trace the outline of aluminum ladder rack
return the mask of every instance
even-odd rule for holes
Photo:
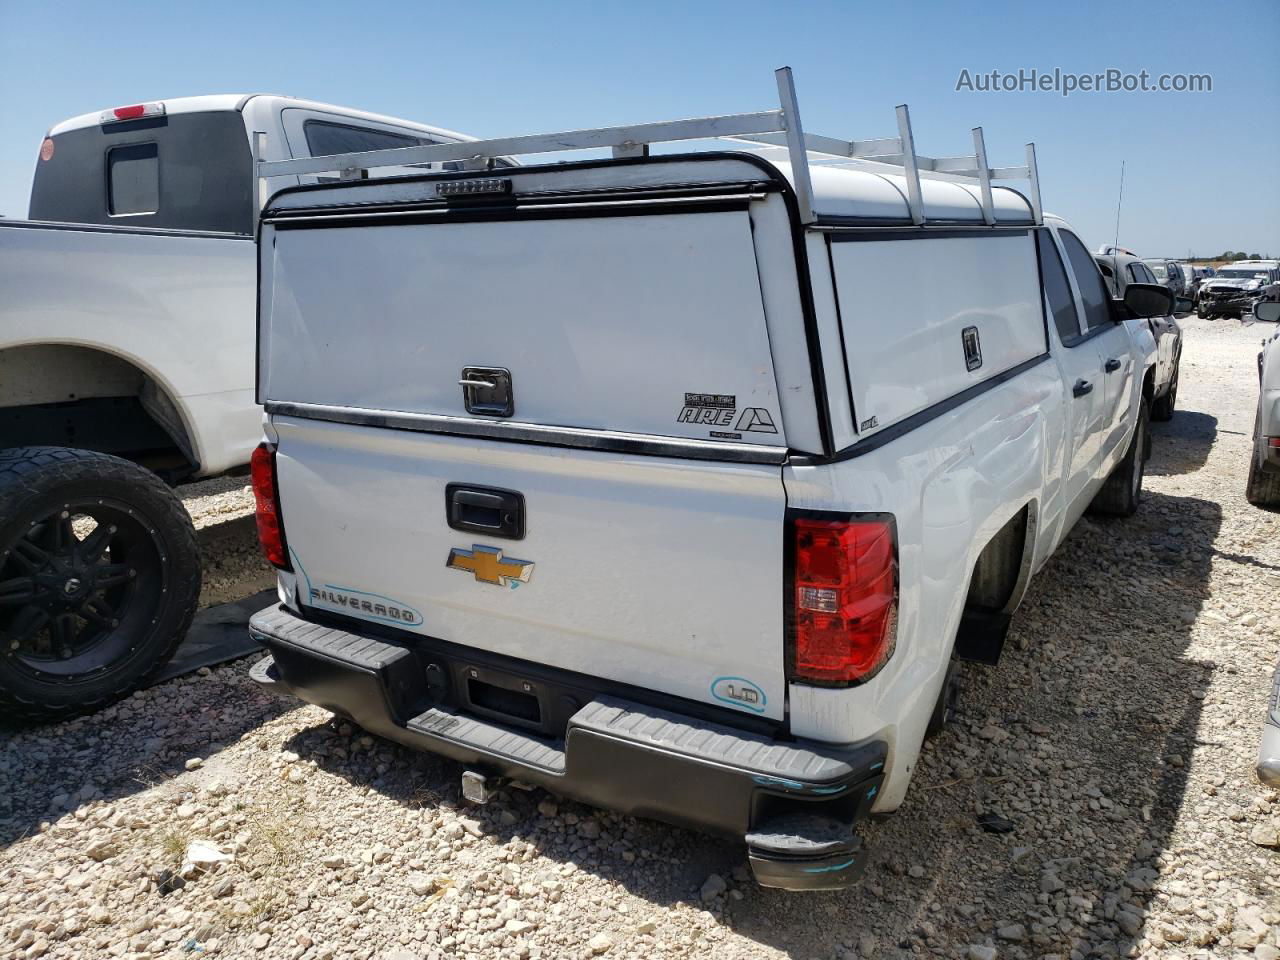
[[[917,154],[907,105],[896,107],[898,132],[896,137],[848,141],[803,132],[791,68],[775,70],[780,106],[774,110],[632,125],[471,141],[434,144],[277,161],[262,160],[265,134],[256,132],[253,141],[255,169],[259,182],[259,206],[265,203],[266,178],[338,172],[342,180],[360,179],[376,168],[461,161],[467,169],[487,170],[495,159],[523,155],[610,148],[615,158],[647,156],[650,144],[717,139],[735,140],[787,148],[801,220],[806,224],[815,222],[809,154],[838,159],[862,160],[901,167],[906,181],[911,223],[927,226],[921,190],[921,172],[941,175],[939,179],[970,181],[980,186],[983,221],[990,226],[996,222],[992,193],[993,181],[1027,180],[1033,221],[1039,226],[1043,220],[1034,142],[1027,144],[1024,166],[989,167],[981,126],[972,129],[974,153],[968,156],[935,158]]]

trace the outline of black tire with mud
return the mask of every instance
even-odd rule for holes
[[[1116,466],[1090,505],[1089,512],[1097,514],[1116,516],[1129,516],[1136,512],[1141,499],[1142,485],[1145,469],[1145,459],[1143,454],[1149,429],[1149,408],[1145,398],[1141,403],[1138,415],[1138,421],[1125,456]]]
[[[1180,356],[1175,362],[1174,371],[1169,386],[1164,395],[1156,399],[1151,409],[1151,417],[1152,421],[1165,422],[1169,421],[1174,417],[1180,370]]]
[[[200,596],[201,566],[191,518],[179,498],[154,474],[130,462],[101,453],[58,447],[24,447],[0,450],[0,717],[30,721],[48,721],[95,710],[123,697],[149,681],[168,662],[189,627]]]
[[[1250,504],[1261,507],[1272,508],[1280,508],[1280,473],[1265,472],[1259,467],[1257,446],[1259,442],[1260,422],[1256,419],[1253,434],[1254,440],[1250,450],[1250,462],[1246,488],[1246,498]]]
[[[953,657],[949,662],[944,680],[925,732],[926,739],[935,737],[942,733],[954,720],[959,708],[959,703],[963,687],[960,661]]]

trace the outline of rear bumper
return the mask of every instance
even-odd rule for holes
[[[846,887],[860,878],[866,859],[852,828],[869,811],[883,776],[886,747],[881,741],[851,747],[777,738],[601,693],[568,714],[561,737],[530,731],[518,720],[507,722],[458,706],[467,696],[452,689],[471,669],[426,644],[361,634],[308,621],[276,606],[253,616],[249,631],[273,655],[251,671],[258,682],[346,716],[367,730],[410,747],[446,755],[472,768],[529,782],[586,803],[745,840],[759,882],[796,890]],[[518,662],[509,670],[484,669],[495,683],[521,685]]]

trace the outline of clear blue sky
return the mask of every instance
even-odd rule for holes
[[[1020,163],[1025,140],[1038,142],[1045,207],[1073,221],[1091,247],[1112,239],[1121,159],[1128,163],[1119,240],[1148,256],[1240,250],[1280,255],[1280,1],[1116,3],[726,3],[498,2],[263,2],[163,3],[0,0],[0,214],[25,217],[30,178],[41,136],[51,124],[70,115],[141,100],[215,92],[277,92],[336,102],[488,136],[773,108],[773,67],[794,67],[806,129],[833,135],[868,137],[894,135],[893,105],[910,103],[918,149],[933,156],[968,152],[970,126],[984,125],[992,164]],[[1211,74],[1212,93],[957,93],[959,74],[1034,68],[1084,73],[1106,70]]]

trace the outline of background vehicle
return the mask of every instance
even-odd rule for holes
[[[1246,491],[1248,502],[1265,507],[1280,507],[1280,328],[1276,328],[1264,342],[1259,357],[1259,399],[1253,434],[1253,442]],[[1261,321],[1273,323],[1280,321],[1280,302],[1259,302],[1252,307],[1255,318]]]
[[[1143,261],[1159,283],[1166,286],[1177,299],[1186,296],[1186,284],[1180,267],[1176,262],[1160,259],[1148,259]]]
[[[853,144],[803,137],[787,70],[778,73],[785,110],[756,114],[655,125],[664,139],[783,134],[790,148],[646,156],[646,126],[520,138],[526,152],[612,146],[616,159],[387,183],[379,180],[278,192],[263,213],[259,379],[268,439],[253,459],[263,545],[280,571],[282,604],[254,617],[250,630],[271,650],[254,677],[347,715],[375,733],[470,764],[463,790],[483,799],[487,777],[506,774],[591,802],[745,838],[758,881],[795,890],[847,886],[864,867],[852,823],[901,805],[925,733],[946,721],[957,657],[994,663],[1028,581],[1086,508],[1125,516],[1138,508],[1156,349],[1148,326],[1112,300],[1086,247],[1061,219],[1042,216],[1030,150],[1031,198],[976,180],[921,178],[909,138],[879,143],[904,165],[847,163]],[[1131,284],[1125,298],[1141,315],[1172,308],[1166,288]],[[483,156],[511,151],[510,140],[466,145]],[[323,161],[293,161],[267,172],[315,172]],[[348,321],[353,311],[379,317],[377,335]],[[360,170],[388,161],[375,153],[340,160]],[[810,142],[845,159],[825,165],[805,153]],[[421,148],[418,159],[452,158],[451,148]]]
[[[1200,288],[1204,281],[1215,274],[1212,267],[1203,267],[1193,266],[1191,282],[1190,286],[1192,303],[1193,307],[1198,304]]]
[[[1197,317],[1213,319],[1220,316],[1241,318],[1249,314],[1255,301],[1261,296],[1263,287],[1280,279],[1280,260],[1258,260],[1254,261],[1239,261],[1217,268],[1214,276],[1201,283],[1197,305]]]
[[[1187,263],[1179,263],[1177,265],[1183,277],[1183,296],[1194,304],[1195,293],[1198,285],[1196,281],[1196,271],[1194,265]]]
[[[56,125],[41,144],[30,201],[30,221],[0,220],[0,532],[0,628],[7,649],[0,653],[0,713],[46,718],[97,706],[128,691],[159,669],[180,641],[197,603],[201,573],[189,517],[168,485],[244,468],[261,432],[261,411],[254,401],[255,230],[258,205],[250,138],[259,131],[262,156],[273,159],[466,139],[457,134],[359,111],[285,97],[227,95],[156,101],[86,114]],[[272,186],[317,181],[292,176]]]
[[[1168,316],[1150,317],[1147,321],[1156,340],[1157,354],[1151,415],[1153,420],[1166,421],[1172,418],[1176,403],[1182,345],[1182,330],[1171,312]],[[1112,296],[1123,299],[1125,290],[1131,283],[1150,284],[1158,282],[1150,266],[1152,261],[1143,261],[1130,254],[1117,253],[1111,256],[1094,255],[1099,267],[1106,280]]]

